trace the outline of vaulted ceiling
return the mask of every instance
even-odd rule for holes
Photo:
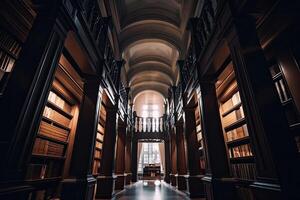
[[[131,88],[132,96],[134,97],[141,92],[148,90],[153,90],[160,93],[164,96],[167,95],[169,87],[177,83],[179,76],[179,72],[176,66],[177,59],[184,58],[188,44],[189,38],[189,34],[186,28],[187,22],[189,18],[195,11],[198,0],[108,0],[104,0],[107,14],[112,16],[115,29],[114,37],[118,46],[119,57],[126,61],[125,67],[123,71],[123,78]]]

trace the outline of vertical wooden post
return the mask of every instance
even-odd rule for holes
[[[82,101],[80,107],[80,111],[79,116],[73,148],[72,158],[70,168],[69,176],[75,178],[65,179],[63,183],[62,199],[77,199],[75,200],[84,199],[89,200],[93,198],[94,193],[94,189],[96,181],[92,174],[92,169],[94,154],[95,141],[97,130],[99,111],[101,100],[100,84],[101,80],[99,77],[93,76],[95,77],[90,76],[85,79],[83,95]]]
[[[183,191],[187,190],[187,184],[186,180],[187,172],[187,161],[185,143],[185,138],[183,130],[183,122],[177,121],[175,125],[176,127],[176,134],[177,152],[177,164],[178,174],[177,179],[178,189]]]
[[[188,173],[188,178],[187,176],[188,184],[188,190],[190,197],[204,197],[204,187],[201,179],[204,176],[200,174],[200,158],[198,152],[198,144],[196,132],[195,111],[195,107],[193,104],[193,107],[184,107],[184,132],[186,138],[187,148]]]

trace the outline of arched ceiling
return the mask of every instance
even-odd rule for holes
[[[125,68],[122,72],[123,80],[127,80],[127,83],[131,90],[133,98],[140,93],[146,91],[155,91],[167,97],[169,87],[176,84],[179,76],[179,72],[176,66],[177,60],[184,58],[187,47],[187,43],[189,39],[189,35],[186,29],[186,25],[189,18],[195,11],[197,0],[109,0],[111,1],[104,0],[109,7],[107,14],[112,16],[119,46],[120,56],[126,61]]]

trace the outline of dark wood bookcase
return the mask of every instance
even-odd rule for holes
[[[199,103],[198,103],[195,109],[195,114],[196,130],[198,145],[198,151],[200,159],[200,166],[201,174],[204,174],[205,172],[205,166],[206,168],[205,161],[205,157],[204,146],[202,133],[201,122],[201,116]],[[200,95],[197,95],[197,99],[200,99]]]
[[[282,66],[277,62],[273,60],[269,62],[269,69],[275,86],[279,97],[283,107],[284,107],[285,112],[289,125],[292,134],[296,141],[298,149],[299,155],[300,153],[300,115],[298,111],[294,100],[289,89],[286,79],[284,75]]]
[[[244,114],[243,107],[240,97],[233,67],[231,62],[219,76],[216,85],[219,104],[220,115],[222,123],[224,135],[224,139],[227,147],[232,175],[237,179],[243,181],[251,181],[255,179],[256,175],[256,170],[255,161],[250,141],[247,125],[247,121]]]
[[[99,118],[97,127],[96,144],[95,142],[94,159],[93,168],[92,170],[94,175],[97,176],[99,173],[99,171],[101,163],[102,154],[104,135],[105,131],[106,115],[106,110],[104,105],[102,103],[99,113]]]
[[[76,129],[79,111],[80,98],[78,98],[78,94],[74,94],[72,88],[81,88],[76,83],[75,79],[79,77],[72,77],[72,69],[66,58],[62,55],[55,73],[55,77],[52,83],[43,112],[36,137],[34,141],[31,157],[27,168],[26,179],[27,182],[34,186],[38,186],[37,191],[32,192],[30,200],[55,198],[60,185],[60,181],[64,178],[68,176],[68,168],[70,163],[73,145]],[[80,93],[80,89],[78,89],[78,93]]]
[[[8,81],[9,74],[13,69],[15,62],[18,58],[21,48],[22,43],[15,37],[11,34],[10,34],[0,27],[0,96],[1,96],[4,90],[7,79]]]

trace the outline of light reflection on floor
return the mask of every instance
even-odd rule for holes
[[[117,200],[167,200],[188,200],[189,198],[182,193],[180,193],[173,189],[165,183],[161,181],[139,181],[133,185],[128,187],[122,192],[117,195],[114,199]]]

